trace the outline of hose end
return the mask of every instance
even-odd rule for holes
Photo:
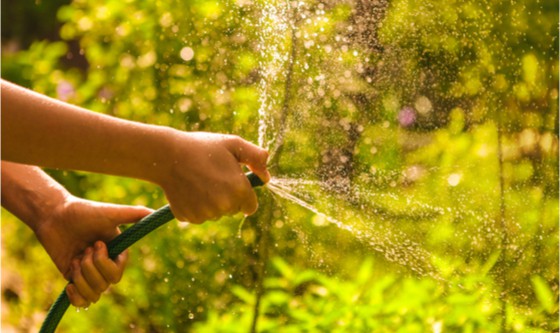
[[[247,172],[246,175],[252,187],[259,187],[264,185],[264,182],[255,174],[251,172]]]

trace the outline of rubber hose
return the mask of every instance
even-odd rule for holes
[[[148,234],[174,218],[169,205],[166,205],[145,217],[124,231],[115,238],[107,243],[109,258],[114,259],[127,248]],[[59,323],[70,304],[69,299],[65,291],[66,287],[60,294],[49,310],[45,320],[39,332],[42,333],[54,333]],[[252,187],[262,186],[264,183],[260,178],[251,172],[246,175]]]

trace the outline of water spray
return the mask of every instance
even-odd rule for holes
[[[115,238],[107,243],[109,257],[114,260],[117,256],[133,244],[151,232],[175,218],[169,206],[165,205],[151,214],[145,217],[124,231]],[[54,333],[59,323],[70,304],[69,299],[65,291],[65,287],[51,307],[43,324],[39,332],[42,333]],[[246,175],[252,187],[259,187],[265,184],[258,176],[249,171]]]

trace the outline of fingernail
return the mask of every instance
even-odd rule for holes
[[[85,253],[87,255],[91,254],[93,250],[91,249],[93,248],[90,247],[86,248]]]
[[[102,243],[99,241],[98,240],[95,244],[95,248],[99,250],[102,248]]]

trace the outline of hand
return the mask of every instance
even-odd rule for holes
[[[198,223],[219,218],[224,215],[231,215],[241,211],[248,215],[254,213],[257,208],[257,198],[240,165],[244,164],[266,183],[271,178],[265,166],[269,155],[267,151],[255,145],[236,136],[200,132],[192,133],[174,131],[168,157],[169,172],[161,172],[160,177],[156,182],[163,188],[175,216],[178,220]]]
[[[126,250],[114,260],[109,259],[107,249],[103,241],[109,241],[121,233],[117,227],[121,224],[135,222],[153,211],[144,207],[108,204],[90,201],[73,197],[69,197],[64,204],[59,206],[36,230],[37,237],[65,278],[73,282],[67,286],[66,291],[70,301],[75,307],[86,307],[93,303],[97,302],[100,296],[110,285],[118,282],[122,276],[127,257]]]

